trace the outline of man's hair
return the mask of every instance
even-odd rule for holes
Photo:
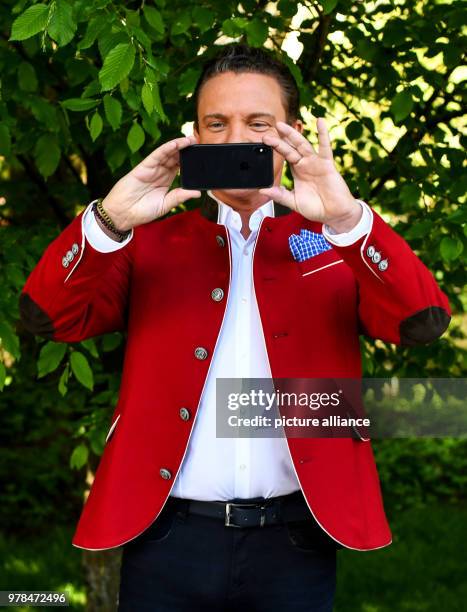
[[[232,44],[223,47],[220,53],[206,62],[194,90],[193,97],[195,117],[195,126],[199,125],[197,115],[200,92],[203,86],[209,79],[225,72],[244,73],[257,73],[267,75],[275,78],[280,86],[282,94],[282,101],[285,109],[288,123],[299,117],[299,90],[295,80],[287,66],[282,62],[263,50],[258,48],[251,47],[245,44]]]

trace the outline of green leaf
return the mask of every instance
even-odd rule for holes
[[[38,375],[39,379],[56,370],[65,355],[67,347],[65,343],[59,343],[50,341],[42,346],[37,363]]]
[[[9,40],[24,40],[29,38],[42,31],[46,26],[49,8],[46,4],[36,4],[31,6],[24,12],[16,18],[12,25],[12,31]]]
[[[159,88],[158,83],[156,82],[154,83],[153,84],[152,90],[153,96],[154,106],[158,114],[163,121],[168,121],[168,118],[165,113],[163,109],[160,97]]]
[[[92,337],[88,339],[84,340],[80,343],[85,349],[89,351],[92,356],[99,359],[99,355],[95,341]]]
[[[201,68],[191,68],[188,69],[182,74],[178,80],[178,90],[181,96],[185,96],[189,94],[193,93],[196,84],[198,80],[201,73]]]
[[[11,138],[9,129],[5,124],[0,124],[0,155],[6,156],[10,154],[11,146]]]
[[[172,23],[171,32],[173,36],[187,32],[190,27],[192,23],[190,13],[186,11],[180,14],[175,14],[176,16]]]
[[[118,332],[108,334],[104,335],[102,341],[102,345],[103,351],[107,352],[112,351],[120,345],[122,341],[122,335]]]
[[[440,252],[443,259],[448,262],[453,260],[459,257],[463,250],[463,243],[459,239],[446,236],[441,240],[440,247]]]
[[[268,36],[268,26],[265,22],[258,19],[254,19],[246,25],[247,38],[248,42],[251,46],[262,47]]]
[[[92,141],[94,142],[98,137],[102,131],[103,127],[103,121],[99,113],[96,111],[93,115],[91,119],[89,129]]]
[[[145,139],[145,135],[144,131],[140,125],[136,121],[130,129],[127,138],[127,143],[132,153],[133,153],[140,149],[143,144]]]
[[[336,6],[338,2],[338,0],[320,0],[320,4],[322,5],[324,14],[328,14],[332,12]]]
[[[133,66],[135,58],[135,50],[132,44],[120,43],[109,52],[105,58],[103,66],[99,72],[99,78],[103,91],[110,90],[120,83],[130,72]]]
[[[0,362],[0,391],[2,391],[3,390],[6,378],[6,369],[3,363],[4,362]]]
[[[357,121],[352,121],[346,126],[345,130],[347,138],[351,141],[355,141],[361,137],[363,132],[363,128],[361,123]]]
[[[143,13],[145,18],[149,25],[155,29],[158,32],[162,34],[164,31],[164,25],[161,13],[155,8],[150,6],[145,5],[143,9]]]
[[[108,18],[104,15],[97,15],[91,19],[86,30],[84,37],[78,42],[77,47],[80,51],[88,48],[92,46],[98,36],[102,31],[108,24]]]
[[[61,151],[57,141],[57,137],[53,134],[43,134],[38,140],[34,149],[34,154],[37,167],[44,178],[46,178],[54,173],[59,163],[61,155]]]
[[[18,82],[19,88],[23,91],[27,92],[31,92],[36,91],[38,87],[38,83],[36,73],[34,67],[28,62],[21,62],[18,68]]]
[[[141,98],[145,109],[148,114],[151,115],[154,109],[154,102],[151,83],[144,83],[142,87],[141,94]]]
[[[413,108],[414,102],[410,92],[408,91],[401,91],[394,96],[391,103],[390,111],[394,117],[396,124],[402,120],[408,116]]]
[[[58,384],[58,390],[62,397],[66,395],[68,389],[67,384],[68,383],[70,368],[69,370],[69,365],[68,362],[62,373]]]
[[[120,126],[122,117],[122,107],[119,101],[114,97],[108,94],[107,93],[103,98],[105,115],[109,123],[115,132]]]
[[[70,458],[70,468],[81,469],[85,465],[88,459],[89,451],[85,444],[79,444],[73,451]]]
[[[410,239],[424,237],[428,236],[433,226],[433,221],[426,219],[415,223],[408,228],[404,233],[404,238],[410,240]]]
[[[0,320],[0,334],[1,346],[18,360],[20,357],[19,342],[19,338],[13,330],[12,326],[5,320]]]
[[[407,184],[403,185],[400,191],[399,196],[400,201],[405,205],[413,209],[419,203],[422,192],[419,186],[412,183]]]
[[[72,111],[86,111],[90,110],[96,106],[100,101],[93,99],[89,98],[83,99],[85,98],[70,98],[59,103],[66,109]]]
[[[85,387],[91,390],[93,389],[93,374],[87,359],[83,353],[76,351],[72,351],[70,358],[70,363],[72,371],[77,380]]]
[[[215,18],[215,12],[205,7],[200,6],[196,6],[192,12],[192,17],[193,21],[198,27],[201,32],[205,32],[213,25]]]
[[[64,46],[70,42],[73,38],[77,28],[77,25],[73,17],[73,10],[71,5],[65,0],[56,0],[52,13],[48,27],[48,34],[57,42],[59,46]]]

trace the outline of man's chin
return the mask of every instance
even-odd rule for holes
[[[248,199],[258,194],[259,188],[251,188],[249,189],[231,189],[213,190],[213,193],[217,194],[221,200],[223,195],[232,197],[236,199]]]

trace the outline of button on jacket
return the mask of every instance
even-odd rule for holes
[[[188,449],[198,414],[202,420],[202,401],[224,328],[223,323],[233,284],[232,247],[228,230],[219,220],[219,203],[207,194],[199,208],[136,227],[121,248],[102,253],[91,246],[83,230],[84,211],[51,243],[28,278],[19,302],[23,323],[32,332],[57,341],[74,342],[112,331],[128,331],[120,397],[109,424],[111,432],[73,538],[73,545],[90,550],[115,548],[137,537],[157,518],[173,489]],[[318,224],[274,202],[274,216],[265,216],[258,228],[252,260],[254,290],[270,372],[274,378],[357,378],[361,376],[359,333],[407,346],[428,343],[441,335],[450,321],[449,303],[427,268],[414,254],[408,245],[375,211],[371,211],[370,231],[353,242],[340,245]],[[370,440],[361,438],[286,438],[293,469],[311,512],[324,530],[342,546],[360,550],[378,549],[391,543],[391,534],[384,511],[379,481]],[[304,230],[323,234],[333,247],[305,260],[296,262],[288,246],[289,237]],[[80,249],[66,268],[61,261],[76,242]],[[211,295],[215,288],[223,289],[224,297],[217,302]],[[190,418],[182,418],[181,408],[187,409]],[[192,482],[181,477],[181,486]]]

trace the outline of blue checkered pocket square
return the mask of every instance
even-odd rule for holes
[[[292,234],[289,238],[289,246],[293,256],[296,261],[301,262],[324,252],[332,248],[332,247],[325,239],[322,234],[318,234],[306,229],[302,229],[299,234]]]

